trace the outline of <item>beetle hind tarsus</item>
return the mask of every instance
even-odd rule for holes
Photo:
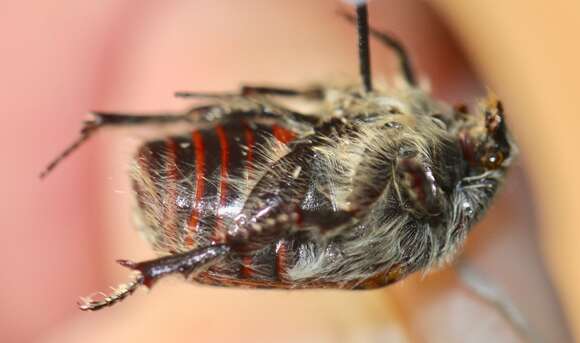
[[[121,301],[134,292],[142,285],[151,288],[157,280],[165,276],[178,273],[187,278],[216,263],[223,258],[229,253],[230,249],[227,245],[216,245],[192,250],[185,253],[170,255],[151,260],[136,263],[128,260],[118,260],[117,262],[121,265],[137,272],[131,281],[125,283],[113,288],[113,292],[109,295],[102,293],[96,293],[103,298],[97,301],[91,296],[85,298],[81,298],[79,302],[79,308],[84,311],[95,311],[115,304]]]

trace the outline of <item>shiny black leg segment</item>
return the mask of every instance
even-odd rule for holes
[[[240,92],[233,93],[221,92],[194,92],[180,91],[175,93],[175,97],[186,98],[228,98],[242,96],[265,95],[287,97],[302,97],[313,100],[322,100],[324,96],[324,92],[322,88],[318,87],[314,87],[301,90],[279,87],[245,85],[241,87]]]
[[[359,55],[359,63],[360,71],[363,82],[365,92],[371,92],[373,88],[372,85],[372,80],[370,56],[370,49],[368,35],[369,37],[368,15],[367,4],[356,5],[356,22],[358,35]]]
[[[288,97],[301,97],[312,100],[322,100],[324,97],[324,89],[317,87],[309,88],[302,90],[291,89],[289,88],[256,86],[244,85],[241,89],[239,93],[215,92],[216,93],[200,92],[190,92],[180,91],[175,93],[175,97],[188,98],[202,98],[217,99],[225,101],[231,101],[237,98],[251,97],[257,95],[270,95]],[[247,119],[250,117],[256,118],[256,117],[280,119],[283,121],[289,120],[300,124],[311,125],[315,125],[319,124],[319,118],[312,115],[306,115],[268,102],[268,106],[259,105],[254,109],[250,111],[232,111],[236,114],[241,114]]]
[[[126,267],[137,271],[138,275],[128,283],[118,286],[110,296],[99,292],[103,299],[96,300],[91,296],[85,299],[81,299],[78,307],[82,310],[95,311],[112,305],[122,300],[134,292],[139,286],[144,285],[150,289],[156,281],[165,276],[171,274],[180,273],[186,278],[195,273],[199,272],[212,265],[218,262],[230,252],[230,247],[222,244],[192,250],[184,253],[167,256],[152,260],[137,263],[126,260],[120,260],[117,262]]]
[[[140,115],[136,114],[108,113],[110,112],[92,112],[94,120],[87,122],[86,125],[97,126],[113,126],[132,125],[155,124],[173,123],[186,120],[187,116],[170,113],[164,114]]]
[[[164,276],[170,274],[179,273],[188,278],[192,273],[197,272],[218,261],[230,252],[230,247],[223,244],[201,248],[196,249],[183,253],[167,256],[152,260],[137,263],[125,260],[118,260],[120,264],[131,269],[139,271],[143,278],[143,284],[148,287],[152,287],[154,283]]]
[[[259,95],[269,95],[289,97],[303,97],[308,99],[317,100],[322,100],[324,96],[324,92],[322,88],[316,87],[300,90],[293,89],[287,88],[264,86],[259,86],[243,85],[241,91],[242,96]]]
[[[388,47],[392,49],[397,55],[399,59],[400,68],[403,75],[409,84],[413,86],[417,85],[416,77],[409,57],[402,43],[401,43],[391,35],[373,28],[369,26],[369,32],[371,36],[377,39]],[[356,24],[357,22],[356,18],[350,14],[342,11],[338,13],[351,23]]]

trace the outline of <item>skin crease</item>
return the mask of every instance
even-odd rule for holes
[[[130,220],[131,198],[126,174],[127,163],[140,137],[121,132],[107,132],[81,150],[42,183],[33,182],[34,172],[24,176],[8,168],[10,179],[18,179],[30,189],[22,196],[11,184],[2,189],[14,192],[12,201],[45,216],[35,216],[3,206],[3,227],[25,226],[23,231],[9,230],[8,242],[31,241],[29,256],[16,266],[3,262],[4,275],[17,275],[10,280],[1,280],[0,293],[5,310],[0,310],[0,341],[86,342],[233,341],[396,341],[403,336],[409,341],[462,342],[468,333],[471,341],[484,342],[492,336],[501,342],[517,341],[500,317],[469,294],[459,284],[451,268],[422,279],[420,274],[392,288],[371,292],[257,292],[194,287],[176,278],[161,281],[148,296],[143,290],[115,308],[96,313],[80,313],[73,305],[76,294],[87,294],[126,279],[128,272],[113,263],[115,258],[148,259],[154,254],[137,235]],[[184,107],[183,102],[170,98],[174,90],[230,90],[243,81],[301,84],[306,80],[324,80],[340,71],[354,80],[357,72],[354,30],[332,14],[336,1],[269,2],[264,0],[247,2],[217,1],[200,5],[196,0],[167,3],[131,1],[102,2],[92,7],[38,7],[40,24],[45,20],[61,25],[46,35],[47,51],[58,51],[71,60],[59,56],[49,60],[54,74],[37,73],[50,67],[29,65],[39,87],[39,94],[8,98],[20,100],[7,108],[25,108],[29,117],[16,118],[14,130],[7,130],[2,146],[9,146],[29,124],[42,142],[41,147],[18,155],[7,155],[24,161],[19,168],[35,171],[73,136],[85,109],[146,110]],[[568,157],[565,164],[553,159],[574,155],[577,135],[565,133],[573,127],[569,97],[554,98],[539,96],[543,82],[528,82],[524,91],[520,91],[525,75],[543,76],[542,50],[529,56],[540,56],[508,73],[519,62],[504,56],[527,56],[520,51],[511,51],[509,42],[532,34],[490,25],[486,18],[506,24],[510,12],[520,21],[538,22],[537,12],[508,7],[471,8],[459,1],[440,1],[436,3],[455,26],[474,61],[506,103],[511,121],[524,151],[522,164],[530,173],[540,221],[541,244],[573,328],[580,327],[575,315],[580,311],[575,300],[576,278],[573,221],[560,213],[574,213],[574,200],[560,201],[558,190],[568,188],[563,196],[578,188],[572,175],[565,174],[578,168],[558,168],[558,178],[544,178],[555,170],[546,166],[575,164]],[[541,270],[534,265],[543,263],[534,254],[529,209],[522,172],[516,170],[497,205],[472,235],[466,251],[480,269],[494,276],[515,300],[549,341],[562,342],[569,340]],[[438,28],[424,6],[404,1],[376,2],[371,9],[371,23],[394,32],[407,43],[422,75],[430,76],[436,94],[452,100],[471,99],[482,93],[445,33]],[[376,75],[393,73],[393,56],[374,43],[373,60]],[[71,23],[83,29],[88,17],[93,31],[58,44]],[[563,122],[551,123],[554,131],[545,134],[541,123],[542,113],[562,113]],[[0,254],[6,262],[22,256],[10,243]],[[501,44],[502,64],[489,55],[497,36]],[[536,133],[558,136],[547,146],[539,144]],[[570,72],[560,89],[577,90]],[[562,55],[564,41],[550,43],[555,54]],[[63,91],[50,86],[55,79],[70,87]],[[510,24],[541,30],[541,26],[517,24],[515,19]],[[518,48],[532,50],[531,39]],[[567,58],[570,69],[580,59]],[[570,8],[555,6],[555,10],[571,13]],[[549,180],[571,180],[565,185],[555,183]],[[526,158],[526,151],[534,151],[534,158]],[[44,41],[31,35],[31,42]],[[15,57],[12,64],[24,63]],[[57,130],[58,137],[47,134]]]

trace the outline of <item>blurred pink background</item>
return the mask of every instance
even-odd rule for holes
[[[3,45],[0,69],[3,105],[1,147],[3,162],[0,206],[3,247],[0,251],[0,342],[77,342],[181,340],[210,341],[247,341],[380,342],[389,337],[392,341],[485,342],[492,337],[501,342],[518,341],[500,316],[460,287],[451,268],[422,279],[420,275],[387,290],[355,294],[347,292],[314,292],[298,294],[207,289],[169,280],[145,296],[143,291],[116,308],[93,314],[79,312],[75,304],[77,298],[121,281],[127,274],[112,262],[118,258],[144,259],[154,256],[131,225],[131,193],[125,176],[133,150],[140,138],[127,132],[104,132],[61,165],[49,178],[41,182],[37,177],[44,165],[75,137],[86,112],[91,109],[152,112],[162,109],[180,109],[186,104],[171,97],[174,90],[234,90],[242,81],[288,85],[345,77],[358,81],[354,29],[335,16],[338,1],[216,1],[186,0],[164,2],[127,0],[88,2],[65,0],[12,2],[0,15],[0,37]],[[562,342],[571,340],[538,245],[536,215],[525,170],[526,150],[519,167],[515,169],[498,203],[470,238],[466,253],[474,265],[507,293],[547,341]],[[434,94],[452,102],[472,102],[485,91],[455,39],[432,9],[420,1],[376,1],[370,6],[371,23],[395,33],[406,43],[422,77],[430,78]],[[388,51],[373,43],[374,75],[392,75],[396,61]],[[523,114],[515,112],[510,117],[517,130]]]

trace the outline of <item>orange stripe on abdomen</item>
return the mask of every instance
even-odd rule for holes
[[[194,237],[193,237],[197,230],[199,225],[199,220],[200,212],[199,214],[200,203],[204,192],[205,180],[205,149],[202,134],[198,131],[194,131],[192,134],[193,149],[195,156],[195,192],[188,226],[189,230],[189,234],[185,240],[186,246],[191,248],[194,244]]]
[[[216,213],[217,217],[215,230],[213,236],[213,240],[216,242],[223,242],[225,239],[225,231],[223,226],[222,209],[227,205],[228,187],[228,180],[229,156],[230,154],[227,136],[223,126],[219,125],[214,128],[219,141],[220,149],[220,172],[219,195],[219,204]]]
[[[221,125],[216,127],[216,133],[217,133],[220,145],[220,154],[221,158],[220,171],[220,184],[219,188],[220,196],[220,208],[226,204],[227,197],[228,177],[229,155],[229,150],[228,141],[224,129]],[[219,208],[218,210],[218,216],[219,214]]]

